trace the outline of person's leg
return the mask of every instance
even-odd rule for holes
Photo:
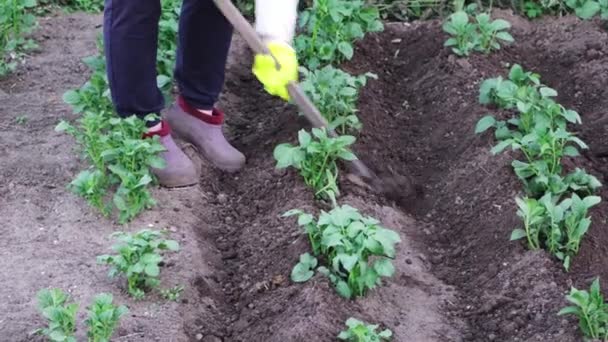
[[[214,107],[223,86],[226,63],[232,36],[232,27],[217,8],[212,0],[184,0],[180,19],[179,38],[175,75],[180,91],[180,96],[175,104],[167,112],[167,119],[178,135],[196,146],[199,152],[214,165],[223,170],[231,172],[238,171],[245,163],[245,156],[227,142],[222,130],[223,113]]]
[[[179,47],[177,53],[175,75],[181,95],[190,105],[198,109],[208,110],[212,109],[223,87],[226,63],[232,37],[233,28],[215,5],[212,0],[184,0],[179,25]]]
[[[156,82],[156,62],[158,38],[158,24],[161,13],[161,7],[160,0],[106,0],[104,14],[104,44],[107,66],[107,73],[113,101],[116,110],[120,116],[125,117],[134,114],[141,118],[152,113],[159,113],[164,107],[164,100]],[[152,126],[158,123],[152,122],[148,126]]]
[[[156,82],[156,62],[158,38],[158,24],[161,13],[161,7],[160,0],[106,0],[104,14],[104,44],[107,66],[108,78],[113,102],[117,112],[123,118],[134,114],[143,119],[146,115],[154,113],[159,114],[164,107],[164,100]],[[192,162],[175,143],[170,135],[171,130],[166,121],[147,122],[149,129],[144,138],[159,136],[161,144],[167,149],[161,154],[167,165],[162,169],[152,169],[162,186],[177,187],[193,185],[198,183],[197,171]]]

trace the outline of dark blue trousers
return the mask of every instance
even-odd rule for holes
[[[129,116],[134,114],[142,118],[151,113],[159,113],[165,106],[163,96],[156,83],[156,63],[158,39],[158,24],[161,13],[161,0],[105,0],[104,25],[104,42],[108,76],[113,102],[118,113],[123,117]],[[179,35],[175,74],[180,93],[189,104],[198,109],[211,109],[216,101],[223,86],[226,62],[232,35],[232,27],[211,0],[183,0],[179,23]]]

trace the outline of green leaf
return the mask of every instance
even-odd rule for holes
[[[501,152],[513,143],[512,139],[509,139],[502,141],[491,149],[491,153],[495,155]]]
[[[55,127],[55,131],[58,132],[64,132],[71,128],[72,126],[67,122],[63,120],[61,120],[59,124]]]
[[[339,50],[341,54],[349,60],[353,57],[354,51],[352,45],[346,42],[340,42],[338,45],[338,52]]]
[[[554,89],[547,87],[541,87],[539,91],[542,97],[554,97],[558,95],[557,91],[554,90]]]
[[[356,255],[350,255],[342,253],[336,256],[336,257],[343,267],[349,272],[351,272],[353,268],[356,264],[358,260],[358,256]]]
[[[580,154],[577,148],[573,146],[569,145],[567,147],[566,145],[563,151],[563,152],[565,156],[574,157],[576,157],[580,155]]]
[[[77,91],[73,90],[71,90],[64,93],[63,97],[63,101],[68,104],[73,105],[80,103],[80,99],[81,99],[80,95]]]
[[[478,121],[478,122],[475,129],[475,133],[477,134],[481,133],[494,126],[496,122],[495,118],[491,115],[487,115]]]
[[[310,134],[304,130],[300,130],[298,133],[298,138],[300,146],[305,148],[305,147],[309,146],[312,140],[312,138]]]
[[[395,269],[392,263],[389,259],[384,258],[379,260],[374,263],[374,269],[380,276],[389,277],[393,276]]]
[[[501,19],[495,19],[491,24],[491,28],[494,30],[498,31],[507,29],[511,27],[511,25],[508,21]]]
[[[504,32],[499,32],[496,34],[496,38],[509,43],[514,42],[514,39],[510,33],[506,32],[502,31]]]
[[[148,165],[153,168],[159,169],[163,169],[166,167],[166,163],[165,159],[159,156],[149,156],[147,162]]]
[[[511,234],[510,239],[510,241],[513,241],[521,239],[526,237],[527,235],[526,231],[523,229],[514,229]]]
[[[352,296],[352,292],[350,288],[346,282],[342,280],[339,280],[336,285],[336,289],[339,295],[340,295],[345,298],[350,299]]]
[[[456,12],[450,16],[450,20],[452,21],[455,26],[462,26],[466,25],[469,21],[469,17],[467,13],[463,11],[460,11]]]
[[[579,114],[575,111],[571,110],[566,110],[562,112],[562,116],[567,120],[572,123],[581,123],[581,119]]]
[[[177,251],[181,248],[179,248],[179,244],[177,241],[171,240],[165,240],[164,243],[167,249],[173,251]]]
[[[392,331],[388,329],[386,329],[379,333],[378,336],[382,338],[388,339],[392,337]]]
[[[144,271],[146,274],[147,275],[151,277],[156,277],[159,275],[160,271],[158,265],[154,264],[147,264],[145,267]]]
[[[601,197],[597,196],[588,196],[583,199],[583,201],[584,203],[587,208],[590,208],[600,203],[601,201]]]
[[[565,315],[570,314],[579,315],[581,311],[580,310],[578,307],[574,306],[570,306],[562,309],[556,314],[559,315]]]
[[[344,160],[351,161],[357,160],[357,159],[356,155],[349,151],[343,150],[338,153],[338,157]]]
[[[583,6],[576,8],[575,11],[578,16],[583,19],[589,19],[596,15],[600,10],[600,6],[598,2],[591,0],[587,0],[583,5]]]
[[[309,280],[314,275],[314,271],[312,271],[310,266],[311,265],[300,262],[300,263],[296,264],[292,270],[291,275],[291,277],[292,281],[297,282],[305,282]]]
[[[355,88],[349,87],[344,87],[346,88],[342,88],[339,92],[339,95],[343,96],[352,97],[357,95],[357,91]]]

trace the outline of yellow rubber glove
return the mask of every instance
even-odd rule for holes
[[[265,89],[269,94],[280,97],[286,101],[290,99],[287,89],[287,85],[291,82],[297,82],[298,78],[298,63],[295,50],[288,44],[280,42],[270,42],[266,44],[272,55],[262,54],[257,54],[254,59],[253,73],[264,86]],[[280,65],[279,70],[272,56],[274,56]]]

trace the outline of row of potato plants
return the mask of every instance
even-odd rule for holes
[[[565,157],[573,158],[580,155],[579,149],[588,149],[587,145],[573,133],[567,130],[568,124],[582,124],[578,113],[562,106],[553,99],[559,94],[553,89],[542,84],[539,75],[525,70],[518,64],[512,66],[507,79],[500,77],[488,79],[481,84],[479,100],[482,104],[495,106],[515,115],[505,120],[499,120],[491,115],[484,116],[477,124],[475,131],[480,134],[493,127],[497,143],[490,152],[497,154],[508,148],[522,152],[524,159],[511,162],[514,172],[524,185],[525,195],[515,199],[518,207],[517,214],[523,222],[523,227],[515,229],[511,235],[511,240],[526,239],[529,249],[545,248],[562,262],[567,271],[570,267],[573,257],[578,253],[581,242],[591,225],[590,209],[601,201],[601,197],[593,195],[602,185],[597,178],[578,167],[566,174],[561,160]],[[608,339],[608,307],[600,291],[599,279],[595,279],[589,291],[573,288],[566,298],[572,305],[561,309],[558,315],[573,315],[577,317],[582,334],[588,339]]]
[[[351,205],[337,203],[341,194],[339,188],[339,161],[351,161],[357,158],[349,149],[357,141],[354,135],[363,128],[357,114],[358,94],[369,78],[376,78],[375,74],[352,75],[334,66],[354,56],[354,43],[367,33],[383,31],[383,25],[377,8],[365,5],[364,1],[316,0],[310,7],[301,12],[299,19],[300,34],[295,38],[295,47],[301,64],[302,88],[328,121],[331,129],[340,135],[332,136],[324,127],[298,131],[298,144],[280,143],[273,152],[279,168],[293,167],[297,169],[307,185],[312,188],[317,199],[329,201],[334,209],[321,212],[318,216],[296,209],[287,211],[283,217],[296,216],[298,224],[308,237],[313,252],[301,255],[291,274],[292,282],[304,282],[312,278],[316,272],[326,276],[333,283],[338,294],[345,298],[364,296],[370,290],[382,284],[382,277],[391,277],[395,271],[391,261],[395,256],[395,245],[401,241],[397,233],[382,226],[377,219],[364,215]],[[351,341],[377,341],[391,338],[391,330],[386,330],[376,333],[377,325],[369,325],[352,318],[347,321],[348,330],[341,333],[339,338]]]
[[[515,173],[524,185],[525,196],[516,198],[518,209],[517,215],[523,220],[523,228],[515,229],[511,235],[511,241],[526,238],[529,248],[534,249],[545,248],[562,262],[567,271],[571,264],[571,260],[578,252],[581,241],[592,223],[588,213],[589,209],[600,202],[600,197],[592,195],[601,185],[597,178],[589,174],[583,169],[577,168],[566,174],[561,160],[565,157],[576,157],[580,155],[579,149],[588,149],[587,145],[573,133],[568,130],[568,124],[581,124],[581,119],[578,113],[559,104],[553,99],[558,95],[555,90],[542,84],[538,74],[526,71],[518,64],[512,66],[507,80],[500,77],[485,80],[480,87],[480,103],[487,105],[493,105],[516,114],[505,120],[500,120],[491,115],[483,117],[476,126],[476,133],[481,133],[493,127],[498,144],[492,148],[491,153],[497,154],[508,148],[522,152],[524,160],[515,160],[511,163]]]
[[[164,150],[157,137],[149,139],[140,139],[146,130],[145,122],[133,116],[123,119],[118,117],[112,105],[106,70],[106,65],[103,49],[103,39],[98,38],[98,55],[85,58],[84,62],[88,65],[92,72],[89,80],[80,88],[67,91],[63,98],[80,117],[73,124],[62,120],[55,130],[68,133],[75,138],[83,157],[89,165],[85,170],[81,171],[69,185],[71,190],[84,198],[104,215],[110,215],[117,210],[119,223],[125,223],[131,220],[144,210],[156,204],[148,188],[157,182],[150,168],[164,168],[164,161],[158,154]],[[162,15],[159,26],[158,69],[157,83],[167,98],[172,90],[172,76],[176,43],[179,10],[181,6],[181,0],[162,0]]]

